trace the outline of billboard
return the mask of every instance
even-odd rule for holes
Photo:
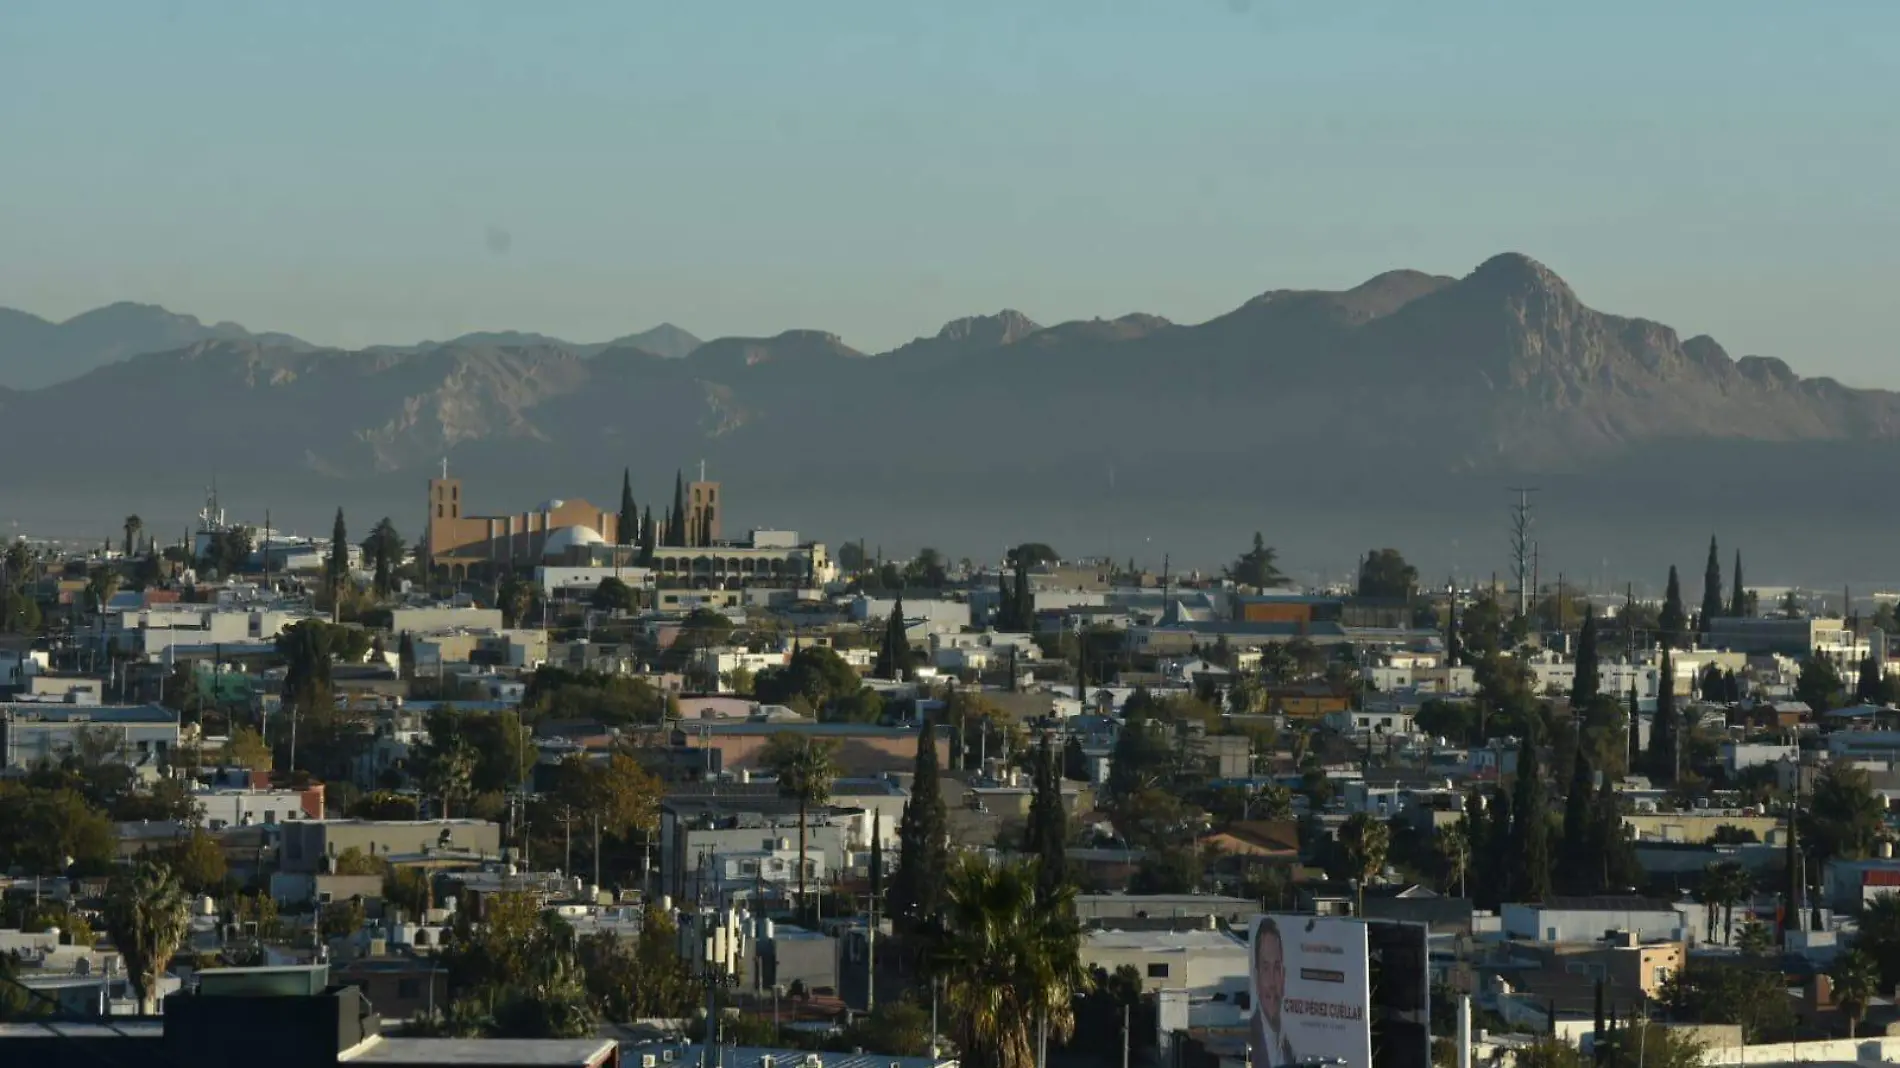
[[[1359,920],[1317,916],[1274,914],[1255,917],[1250,933],[1250,976],[1253,1012],[1249,1042],[1253,1068],[1273,1068],[1327,1062],[1358,1068],[1373,1068],[1370,1023],[1370,988],[1367,926]]]

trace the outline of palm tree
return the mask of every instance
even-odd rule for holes
[[[1460,898],[1467,896],[1465,883],[1471,859],[1471,843],[1465,823],[1461,821],[1440,831],[1436,845],[1437,851],[1445,861],[1447,869],[1446,882],[1447,890],[1454,881],[1458,884]]]
[[[1066,884],[1039,901],[1034,863],[993,867],[973,856],[951,871],[945,895],[944,933],[933,960],[958,1031],[964,1063],[983,1068],[1027,1068],[1037,1062],[1037,1033],[1041,1026],[1058,1042],[1074,1032],[1073,996],[1089,982],[1080,958],[1080,929],[1073,912],[1074,888]]]
[[[143,528],[143,521],[138,515],[134,514],[126,517],[123,522],[124,542],[124,554],[128,559],[133,555],[134,549],[138,536]]]
[[[1390,828],[1367,813],[1359,813],[1350,818],[1339,831],[1340,841],[1344,845],[1352,874],[1358,883],[1358,915],[1363,916],[1364,886],[1369,879],[1383,870],[1390,845]]]
[[[467,795],[475,767],[475,755],[468,745],[457,739],[444,747],[431,747],[424,755],[424,766],[421,777],[423,794],[439,799],[442,805],[441,819],[450,819],[451,800]]]
[[[828,803],[835,775],[832,744],[784,731],[772,738],[761,760],[777,774],[779,796],[795,800],[798,805],[798,905],[802,910],[806,901],[808,811],[810,806]]]
[[[1872,955],[1860,949],[1855,949],[1839,955],[1828,973],[1831,982],[1834,1000],[1848,1020],[1850,1038],[1856,1037],[1856,1030],[1873,998],[1877,996],[1880,976],[1878,966]]]
[[[1733,907],[1747,895],[1751,884],[1746,871],[1735,861],[1726,861],[1707,866],[1700,888],[1700,900],[1709,908],[1708,925],[1712,942],[1717,908],[1723,910],[1724,942],[1732,941],[1732,921]]]
[[[185,942],[190,913],[184,889],[169,868],[146,861],[130,874],[114,879],[103,912],[105,927],[125,963],[129,980],[140,998],[140,1014],[155,1014],[158,1009],[158,987],[176,950]]]

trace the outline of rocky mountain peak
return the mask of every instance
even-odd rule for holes
[[[951,320],[942,327],[936,337],[941,340],[994,346],[1010,344],[1040,330],[1041,326],[1019,311],[1012,309],[1004,309],[992,315],[969,316]]]

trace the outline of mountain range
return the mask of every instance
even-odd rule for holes
[[[1540,484],[1551,560],[1608,572],[1620,563],[1653,567],[1664,538],[1705,540],[1714,528],[1795,569],[1810,551],[1873,552],[1896,509],[1879,493],[1850,515],[1827,511],[1900,457],[1900,394],[1803,377],[1775,357],[1732,357],[1713,339],[1591,309],[1544,264],[1503,253],[1460,278],[1393,270],[1346,291],[1274,290],[1199,325],[1142,314],[1041,326],[1015,310],[962,319],[881,355],[863,354],[823,330],[702,342],[672,327],[587,346],[533,334],[472,334],[446,342],[342,351],[125,304],[55,325],[15,314],[0,317],[0,381],[32,387],[0,392],[0,426],[35,445],[32,462],[0,466],[0,490],[104,523],[133,505],[176,513],[211,476],[252,496],[309,499],[312,523],[334,502],[389,512],[411,531],[421,524],[421,480],[446,456],[464,477],[473,510],[511,511],[548,496],[583,496],[611,507],[623,466],[659,511],[676,469],[707,460],[743,519],[806,529],[835,543],[858,535],[908,548],[927,543],[985,558],[1008,540],[1033,537],[1071,549],[1216,562],[1254,530],[1337,571],[1364,549],[1398,543],[1428,565],[1475,571],[1502,566],[1505,486]],[[49,384],[53,369],[85,371]]]

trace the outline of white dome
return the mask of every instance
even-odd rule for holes
[[[565,554],[571,547],[589,547],[607,544],[604,538],[590,527],[576,525],[557,529],[549,536],[544,544],[544,556],[556,556]]]

